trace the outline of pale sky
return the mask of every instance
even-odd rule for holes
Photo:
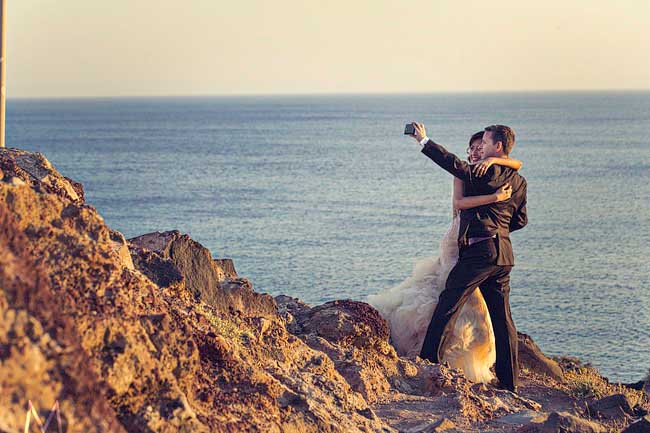
[[[622,89],[650,89],[650,0],[542,0],[437,1],[327,0],[6,0],[8,11],[8,97],[184,95],[483,91]]]

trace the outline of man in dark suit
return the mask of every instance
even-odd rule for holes
[[[459,235],[459,260],[449,274],[445,288],[441,293],[426,334],[420,357],[439,363],[450,333],[461,308],[475,287],[479,287],[487,305],[494,330],[496,349],[496,363],[495,368],[500,387],[517,393],[518,366],[517,355],[517,332],[511,316],[509,301],[509,274],[515,263],[509,233],[522,228],[527,224],[526,201],[527,181],[513,169],[499,165],[492,165],[483,176],[476,176],[471,166],[428,138],[424,126],[414,122],[415,133],[413,137],[423,146],[422,151],[438,165],[464,182],[464,192],[466,196],[491,194],[508,182],[512,188],[511,199],[461,211]],[[481,147],[482,157],[507,157],[514,145],[514,131],[505,125],[493,125],[485,128]]]

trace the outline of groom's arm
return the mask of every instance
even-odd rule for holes
[[[417,122],[411,122],[414,128],[414,132],[411,136],[423,146],[422,152],[431,159],[438,165],[456,177],[467,182],[472,182],[472,172],[468,163],[460,159],[455,155],[449,152],[443,147],[428,138],[424,125]]]
[[[455,155],[449,152],[442,146],[425,137],[420,143],[423,145],[421,152],[433,160],[436,164],[456,177],[464,181],[472,181],[472,171],[468,163],[462,160]]]

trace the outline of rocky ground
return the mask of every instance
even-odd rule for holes
[[[22,431],[30,400],[43,420],[58,401],[63,431],[75,432],[384,432],[650,432],[650,380],[624,385],[611,383],[590,366],[570,357],[548,359],[528,336],[520,333],[521,377],[519,395],[467,380],[460,371],[419,359],[399,357],[390,344],[388,326],[369,304],[345,299],[312,307],[294,298],[256,293],[248,280],[237,275],[233,262],[226,259],[214,259],[208,250],[179,231],[152,233],[128,240],[107,226],[95,208],[85,202],[82,185],[59,174],[41,154],[0,148],[0,433]]]

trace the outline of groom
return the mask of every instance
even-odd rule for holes
[[[428,138],[424,126],[413,122],[415,132],[412,136],[423,146],[422,152],[442,168],[463,181],[465,196],[473,196],[493,193],[506,182],[513,186],[511,199],[461,211],[459,235],[459,260],[449,274],[444,291],[440,295],[425,337],[420,356],[438,364],[445,348],[446,340],[453,329],[457,317],[463,305],[473,290],[478,286],[487,304],[495,336],[496,350],[496,373],[500,387],[517,393],[518,366],[517,355],[517,332],[511,316],[509,301],[509,275],[514,262],[514,258],[509,233],[522,228],[527,224],[526,201],[527,182],[515,169],[493,164],[483,176],[475,176],[470,165]],[[503,125],[493,125],[485,128],[481,146],[482,158],[495,157],[507,157],[514,145],[515,138],[513,129]]]

